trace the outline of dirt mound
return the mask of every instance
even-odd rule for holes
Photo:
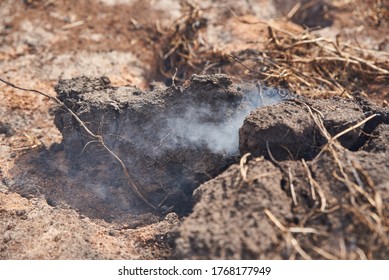
[[[21,158],[19,164],[23,168],[15,168],[16,178],[12,188],[25,195],[42,193],[50,205],[67,204],[91,218],[101,218],[107,221],[124,221],[130,228],[141,224],[155,222],[162,215],[172,211],[184,216],[192,210],[192,191],[201,184],[219,174],[239,158],[238,141],[238,131],[245,117],[250,111],[258,106],[278,102],[283,95],[275,89],[262,88],[261,96],[255,85],[233,85],[229,77],[224,75],[202,76],[194,75],[187,87],[171,87],[163,91],[144,92],[134,87],[113,88],[106,77],[92,79],[83,77],[60,81],[56,88],[59,98],[81,118],[90,131],[103,137],[105,145],[110,151],[103,149],[101,143],[92,138],[70,113],[62,108],[57,108],[55,112],[55,122],[63,137],[62,143],[47,151]]]
[[[197,202],[191,215],[183,222],[177,234],[175,258],[206,259],[319,259],[323,258],[332,259],[385,259],[389,258],[388,243],[388,230],[389,174],[381,170],[389,170],[389,151],[382,141],[387,136],[388,111],[367,103],[335,98],[328,100],[293,100],[255,110],[246,119],[240,131],[240,148],[243,153],[250,153],[256,156],[247,162],[248,154],[243,156],[239,165],[234,165],[216,178],[204,184],[195,191]],[[355,126],[353,130],[346,129]]]

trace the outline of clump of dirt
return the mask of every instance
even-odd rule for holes
[[[326,138],[319,131],[311,115],[313,111],[305,110],[295,104],[305,104],[306,108],[312,107],[322,115],[323,119],[323,123],[328,132],[333,136],[365,118],[365,113],[361,107],[355,101],[339,98],[334,98],[330,101],[326,100],[315,100],[313,106],[311,100],[301,99],[285,103],[280,107],[272,107],[260,108],[253,112],[246,118],[245,123],[240,132],[240,145],[241,155],[251,151],[256,156],[269,156],[269,151],[276,160],[310,159],[314,158],[326,142]],[[354,150],[358,145],[362,136],[363,127],[358,127],[338,139],[344,147]]]
[[[335,98],[326,100],[299,99],[257,109],[248,116],[240,131],[240,148],[243,153],[256,155],[248,161],[248,154],[243,155],[239,165],[234,165],[214,179],[204,184],[194,192],[198,202],[189,216],[185,219],[177,232],[174,254],[175,258],[204,259],[350,259],[385,259],[389,258],[388,241],[389,212],[387,207],[389,200],[389,174],[379,170],[389,170],[387,145],[382,145],[382,139],[387,135],[388,111],[365,102]]]

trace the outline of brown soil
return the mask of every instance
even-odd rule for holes
[[[323,115],[324,130],[333,136],[344,130],[345,118],[353,124],[358,123],[363,116],[362,108],[358,103],[340,99],[291,101],[267,107],[262,107],[252,112],[246,119],[240,131],[240,147],[242,154],[249,153],[256,156],[247,163],[241,161],[240,165],[234,165],[216,178],[200,186],[195,192],[195,196],[198,201],[191,215],[180,225],[174,256],[178,258],[213,259],[268,259],[303,258],[358,259],[362,258],[377,259],[388,259],[386,222],[388,213],[386,206],[388,202],[389,175],[378,170],[388,170],[388,148],[382,148],[383,129],[388,120],[388,111],[378,109],[380,116],[368,122],[359,131],[355,130],[340,141],[336,148],[323,148],[325,135],[309,115],[309,107],[314,108]],[[366,198],[370,197],[372,203],[382,205],[382,220],[376,224],[366,216],[371,211],[379,211],[368,206]],[[367,192],[362,197],[355,187],[359,184]],[[376,137],[365,139],[366,130],[372,130]],[[383,195],[375,202],[372,197],[378,193]],[[333,114],[342,107],[342,113]],[[370,114],[376,109],[370,108]]]
[[[0,5],[0,77],[17,85],[42,91],[59,98],[78,115],[93,132],[102,136],[108,148],[122,160],[134,185],[142,191],[140,198],[118,161],[90,137],[66,111],[43,96],[0,85],[0,259],[156,259],[177,258],[200,259],[241,258],[388,259],[389,218],[388,135],[389,68],[388,7],[385,1],[313,1],[303,1],[303,6],[296,6],[298,1],[198,1],[143,1],[131,0],[47,1],[43,0],[17,1],[5,0]],[[356,126],[333,142],[331,138],[352,126]],[[214,139],[226,139],[220,143]]]

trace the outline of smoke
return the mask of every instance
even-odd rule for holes
[[[64,188],[54,194],[49,190],[45,193],[54,201],[58,194],[71,205],[93,217],[101,217],[108,220],[127,218],[127,212],[136,215],[150,212],[150,208],[135,193],[129,178],[147,200],[161,213],[172,211],[182,214],[188,214],[191,209],[193,192],[200,184],[218,175],[237,159],[239,152],[239,131],[250,112],[258,107],[278,103],[285,97],[285,93],[277,89],[262,87],[258,84],[247,84],[241,85],[231,84],[227,77],[219,75],[194,77],[189,86],[178,89],[173,88],[162,91],[140,92],[130,87],[110,88],[105,79],[90,80],[84,77],[71,80],[64,80],[55,88],[62,99],[72,98],[69,103],[78,109],[80,116],[92,131],[103,136],[105,144],[120,158],[120,164],[107,153],[101,149],[101,145],[90,140],[85,134],[71,125],[72,117],[61,110],[56,111],[56,123],[63,136],[63,152],[56,153],[61,171],[67,175],[65,183],[57,184]],[[121,163],[125,166],[130,176],[123,171]],[[70,183],[78,188],[67,188]],[[80,195],[74,195],[80,187]]]
[[[238,153],[239,141],[239,129],[243,124],[245,117],[254,109],[261,106],[274,104],[278,102],[282,99],[283,95],[279,90],[272,88],[259,88],[259,90],[253,90],[247,91],[238,105],[231,102],[225,101],[216,107],[209,104],[191,104],[186,107],[184,111],[178,114],[171,114],[166,116],[166,127],[160,131],[159,136],[160,140],[158,148],[162,147],[164,151],[180,148],[203,148],[205,147],[213,153],[218,154],[233,155]]]

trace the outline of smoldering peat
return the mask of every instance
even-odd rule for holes
[[[62,143],[41,154],[33,172],[40,173],[45,169],[47,174],[39,174],[41,178],[46,178],[47,186],[36,190],[55,204],[65,203],[86,216],[108,220],[128,220],[130,214],[132,221],[141,220],[155,220],[150,214],[158,216],[173,211],[183,216],[191,211],[193,202],[193,191],[201,184],[215,177],[239,159],[239,130],[246,116],[256,107],[277,103],[284,98],[285,92],[275,89],[260,87],[256,83],[236,85],[225,75],[200,76],[194,75],[187,87],[171,87],[162,91],[142,91],[133,87],[113,87],[107,77],[96,78],[80,77],[67,80],[60,80],[55,88],[59,99],[75,112],[85,123],[92,132],[102,136],[107,147],[117,155],[126,167],[133,182],[155,209],[151,208],[143,202],[130,186],[121,166],[115,159],[85,132],[67,111],[60,108],[55,109],[55,123],[63,136]],[[53,171],[57,173],[56,178],[63,180],[63,184],[52,181],[50,175]],[[34,180],[35,176],[26,176],[22,180]],[[54,192],[50,185],[60,186]]]

